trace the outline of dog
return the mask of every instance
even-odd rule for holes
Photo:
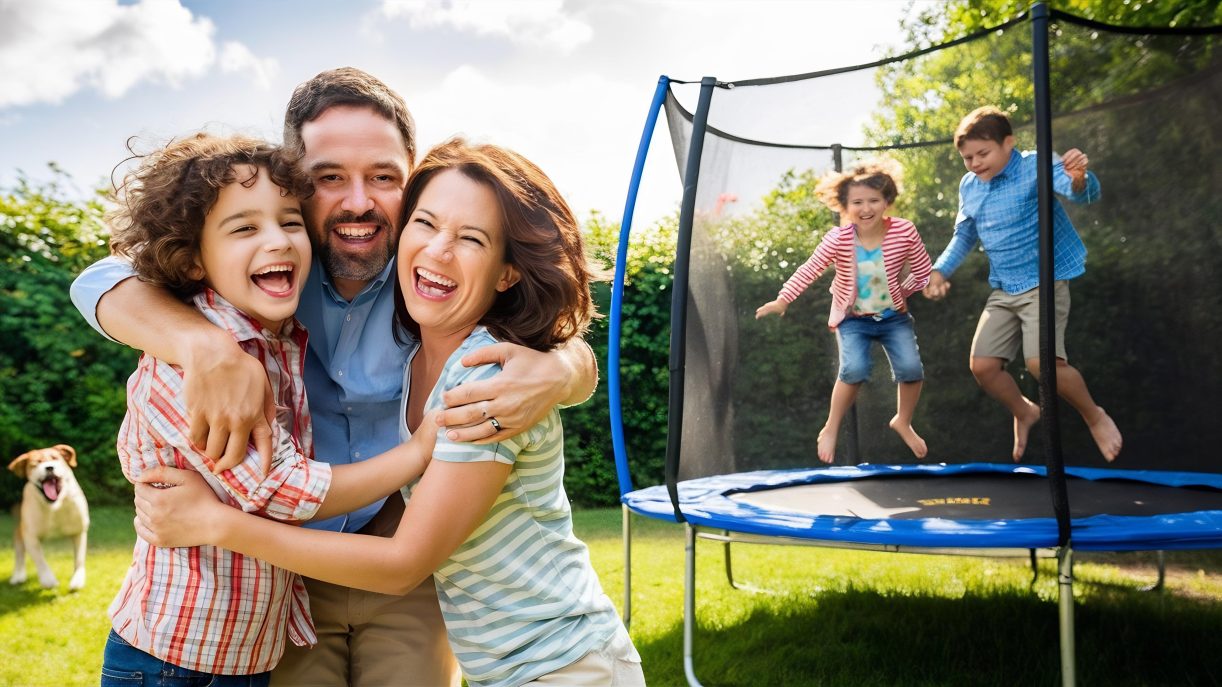
[[[85,562],[87,535],[90,520],[86,498],[75,478],[72,468],[76,466],[76,451],[68,445],[60,444],[50,448],[38,449],[22,454],[9,464],[9,469],[26,480],[23,490],[14,533],[15,567],[9,584],[18,585],[27,581],[25,553],[34,561],[41,586],[46,589],[56,588],[59,582],[46,561],[42,546],[42,540],[64,536],[72,536],[75,556],[74,570],[68,589],[75,591],[83,588],[86,580]]]

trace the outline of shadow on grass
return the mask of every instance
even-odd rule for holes
[[[698,626],[693,660],[697,675],[707,687],[735,685],[972,685],[1055,685],[1060,683],[1057,605],[1010,589],[988,595],[973,594],[960,598],[888,595],[870,589],[823,593],[815,597],[784,597],[773,603],[761,602],[762,597],[744,593],[741,602],[758,606],[745,619],[723,627]],[[1222,627],[1222,607],[1217,603],[1112,589],[1103,596],[1075,605],[1078,680],[1085,685],[1217,685],[1222,677],[1222,652],[1217,651],[1217,628]],[[653,641],[637,642],[652,685],[684,685],[682,666],[682,625],[677,625]]]

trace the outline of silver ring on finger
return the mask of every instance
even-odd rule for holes
[[[490,417],[488,420],[495,432],[499,432],[502,428],[502,427],[498,420],[494,417]]]

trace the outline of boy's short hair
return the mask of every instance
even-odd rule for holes
[[[225,136],[200,133],[188,138],[172,141],[164,147],[146,155],[134,155],[142,162],[114,190],[118,207],[106,217],[112,231],[110,246],[112,254],[127,257],[141,280],[167,289],[185,300],[203,288],[203,281],[196,278],[201,235],[206,215],[216,202],[222,188],[232,183],[252,184],[260,173],[264,173],[287,194],[308,195],[309,189],[281,148],[258,139],[239,135]],[[253,164],[255,175],[240,175],[236,167]]]
[[[899,164],[892,160],[880,159],[860,163],[842,172],[831,171],[822,178],[816,188],[816,193],[822,202],[835,212],[842,213],[847,205],[849,189],[854,185],[862,185],[879,191],[888,204],[894,203],[899,193],[899,184],[902,173]]]
[[[375,77],[361,70],[349,66],[322,72],[295,88],[286,109],[283,138],[285,148],[297,158],[304,156],[304,144],[301,137],[301,128],[305,123],[315,120],[331,107],[339,105],[369,107],[393,123],[401,135],[410,168],[415,162],[416,149],[414,120],[401,96]]]
[[[541,169],[518,153],[491,144],[472,145],[457,137],[431,149],[406,183],[400,227],[412,214],[426,185],[439,174],[452,169],[493,191],[499,201],[504,228],[506,261],[516,269],[521,279],[509,289],[499,294],[480,322],[497,339],[544,351],[584,334],[592,318],[597,316],[590,290],[590,281],[603,275],[588,262],[578,221],[556,187]],[[402,284],[395,280],[395,334],[401,341],[404,330],[418,337],[419,329],[404,306]]]
[[[1014,135],[1010,120],[1004,112],[995,106],[984,106],[972,111],[961,120],[954,134],[954,142],[957,148],[962,146],[966,140],[978,140],[991,141],[1001,144],[1006,137]]]

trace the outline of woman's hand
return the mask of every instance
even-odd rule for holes
[[[155,547],[185,547],[216,544],[216,524],[232,509],[220,501],[201,475],[195,472],[162,466],[143,473],[135,487],[135,502],[137,514],[135,525],[137,534]]]
[[[943,277],[941,273],[935,270],[931,272],[929,283],[923,290],[923,295],[930,300],[939,300],[945,297],[950,289],[951,283]]]
[[[756,310],[755,319],[759,319],[772,314],[776,314],[783,317],[788,307],[788,302],[778,298],[761,306]]]

